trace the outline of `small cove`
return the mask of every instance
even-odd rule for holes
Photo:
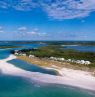
[[[22,60],[16,59],[12,59],[14,60],[7,61],[10,63],[15,65],[15,66],[28,71],[36,72],[45,73],[46,74],[57,75],[57,72],[54,70],[45,69],[33,64],[30,64]]]

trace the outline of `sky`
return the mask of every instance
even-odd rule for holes
[[[80,40],[95,41],[95,0],[0,0],[0,40]]]

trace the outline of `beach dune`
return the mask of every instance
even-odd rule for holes
[[[63,76],[58,76],[46,74],[41,73],[37,72],[32,72],[24,70],[13,65],[14,64],[7,63],[7,61],[17,58],[13,55],[11,55],[7,58],[2,60],[0,60],[0,73],[14,76],[18,76],[30,79],[30,81],[32,80],[46,83],[50,83],[63,84],[76,87],[87,89],[91,90],[95,90],[95,77],[94,77],[88,72],[83,71],[79,70],[75,70],[66,68],[61,68],[63,69],[59,70],[59,73]]]

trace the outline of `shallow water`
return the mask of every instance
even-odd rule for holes
[[[30,64],[24,61],[17,59],[13,59],[15,60],[7,61],[12,64],[13,64],[17,67],[21,68],[28,71],[36,72],[45,73],[46,74],[57,75],[57,72],[53,70],[46,69],[39,67],[36,65]]]
[[[51,84],[47,84],[35,82],[33,81],[31,84],[29,81],[19,77],[17,77],[1,75],[0,78],[0,97],[95,97],[95,96],[94,92],[89,91],[89,92],[85,90],[75,88],[62,85]]]

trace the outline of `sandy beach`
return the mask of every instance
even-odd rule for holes
[[[58,76],[46,74],[41,73],[37,72],[32,72],[24,70],[13,65],[14,64],[7,63],[7,61],[17,58],[13,55],[10,55],[8,58],[0,60],[0,73],[14,76],[18,76],[30,79],[30,81],[32,80],[46,83],[50,83],[63,84],[73,86],[82,88],[91,90],[95,90],[95,77],[94,77],[89,73],[91,72],[80,71],[82,70],[76,70],[65,68],[63,68],[57,71],[63,76]]]

